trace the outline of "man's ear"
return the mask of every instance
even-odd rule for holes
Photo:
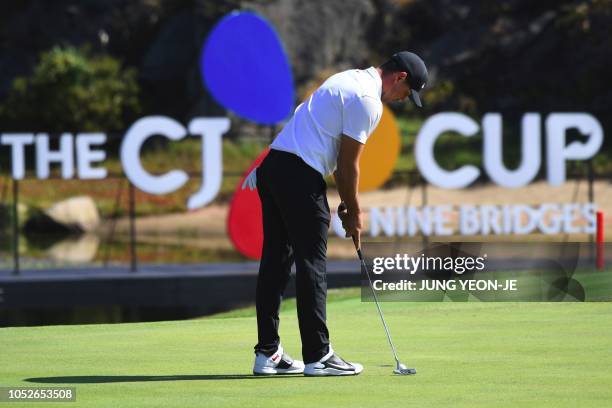
[[[402,71],[397,74],[399,74],[397,78],[398,82],[401,81],[405,80],[407,77],[407,73]]]

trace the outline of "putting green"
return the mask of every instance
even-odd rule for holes
[[[344,358],[365,364],[364,374],[356,377],[333,378],[277,377],[266,378],[250,376],[257,329],[252,308],[207,318],[184,321],[144,323],[13,328],[0,328],[0,386],[76,386],[77,403],[54,403],[53,406],[84,407],[297,407],[306,406],[357,407],[413,406],[518,407],[609,406],[612,401],[612,303],[382,303],[401,361],[418,370],[417,376],[396,376],[392,375],[393,361],[374,303],[360,303],[358,290],[331,291],[328,309],[328,319],[334,347]],[[285,348],[295,357],[300,357],[299,339],[294,302],[288,301],[282,311],[281,334]],[[48,407],[47,403],[0,403],[1,407]]]

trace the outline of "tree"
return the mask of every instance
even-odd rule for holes
[[[99,131],[109,132],[125,130],[126,125],[132,122],[141,111],[137,75],[135,69],[123,69],[118,59],[105,55],[93,55],[86,49],[55,47],[40,56],[40,60],[29,77],[19,77],[14,80],[6,99],[0,107],[0,120],[4,131],[36,131],[59,132]]]

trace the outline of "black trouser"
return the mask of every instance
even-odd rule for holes
[[[258,343],[255,350],[269,355],[275,351],[280,341],[278,333],[280,303],[290,276],[291,266],[295,261],[297,309],[302,346],[302,354],[305,364],[320,360],[328,351],[329,335],[326,323],[326,253],[330,213],[326,195],[326,184],[321,174],[309,166],[297,155],[272,149],[257,170],[257,187],[262,206],[264,240],[257,284],[256,299],[258,334]]]

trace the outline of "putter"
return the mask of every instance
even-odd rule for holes
[[[358,256],[361,262],[361,268],[365,270],[366,275],[368,279],[369,285],[373,295],[377,309],[385,330],[389,344],[392,350],[394,358],[396,362],[396,367],[393,373],[399,375],[411,375],[416,374],[416,369],[408,367],[400,362],[398,357],[393,343],[391,337],[389,330],[385,321],[381,308],[380,308],[377,296],[373,287],[372,281],[367,267],[360,248],[357,245],[355,237],[352,237],[356,248]]]

